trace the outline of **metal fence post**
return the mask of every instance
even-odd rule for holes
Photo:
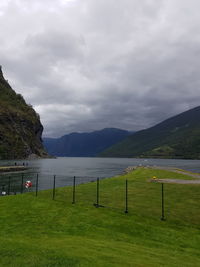
[[[164,185],[162,182],[161,188],[161,192],[162,206],[162,213],[161,220],[165,220],[164,211]]]
[[[36,180],[36,198],[38,194],[38,175],[37,173]]]
[[[56,175],[54,175],[53,188],[53,201],[55,198],[55,183]]]
[[[24,178],[24,174],[22,172],[21,183],[21,195],[23,192],[23,184]]]
[[[96,194],[96,206],[98,209],[99,205],[99,178],[97,178],[97,186],[96,191],[97,189]]]
[[[75,204],[75,190],[76,182],[76,178],[74,175],[73,180],[73,195],[72,204]]]
[[[8,186],[8,195],[10,195],[10,191],[11,181],[11,177],[9,175]]]
[[[125,213],[128,213],[128,181],[126,178],[125,187]]]

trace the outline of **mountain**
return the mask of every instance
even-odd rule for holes
[[[20,94],[16,94],[9,84],[7,80],[5,80],[3,75],[1,65],[0,68],[0,159],[13,159],[26,158],[32,155],[41,157],[49,155],[45,151],[42,143],[41,138],[43,127],[40,121],[39,116],[30,105],[27,105],[24,99]]]
[[[105,129],[88,133],[72,133],[61,137],[57,139],[53,138],[43,138],[44,145],[49,154],[56,156],[82,157],[93,157],[107,148],[119,142],[129,135],[130,135],[130,132],[114,128],[105,128]]]
[[[124,140],[101,153],[99,156],[106,157],[147,157],[170,158],[195,159],[200,159],[200,106],[197,107],[170,118],[158,124],[153,127],[138,132],[128,137]]]

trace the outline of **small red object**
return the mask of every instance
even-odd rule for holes
[[[32,182],[28,180],[28,181],[25,182],[25,186],[27,189],[31,187],[32,187]]]

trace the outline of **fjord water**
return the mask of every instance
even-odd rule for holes
[[[196,172],[200,173],[200,160],[189,160],[167,159],[145,159],[123,158],[94,158],[62,157],[63,158],[49,159],[40,159],[28,161],[4,161],[0,160],[0,166],[7,165],[14,165],[15,163],[18,165],[28,164],[28,170],[24,174],[24,180],[31,180],[33,183],[33,188],[34,190],[36,179],[36,174],[40,175],[39,176],[39,190],[52,188],[53,182],[53,176],[56,175],[56,187],[72,185],[73,181],[73,177],[77,176],[76,183],[83,183],[96,180],[97,177],[102,178],[110,177],[122,174],[125,169],[129,166],[161,166],[174,167],[184,169],[189,171]],[[22,173],[13,173],[13,174],[0,175],[0,187],[3,183],[7,185],[8,178],[10,175],[12,184],[18,184],[18,191],[20,190],[20,186]]]

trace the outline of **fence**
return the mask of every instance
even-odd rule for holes
[[[14,194],[22,194],[26,192],[32,192],[32,195],[36,197],[44,197],[49,198],[55,201],[65,201],[70,205],[80,204],[93,206],[97,208],[109,208],[127,214],[136,214],[139,216],[146,216],[159,218],[163,221],[167,219],[172,219],[181,218],[187,222],[191,222],[191,218],[195,223],[200,223],[200,216],[198,211],[200,207],[200,201],[199,186],[195,185],[183,185],[143,182],[136,180],[122,178],[118,179],[114,178],[106,179],[95,178],[95,179],[79,177],[72,177],[67,179],[63,176],[58,176],[54,175],[48,176],[49,186],[48,186],[50,190],[41,191],[42,184],[42,180],[38,174],[34,173],[29,173],[28,176],[31,181],[33,186],[29,189],[25,189],[24,185],[26,181],[26,177],[24,173],[20,174],[1,176],[0,183],[0,192],[2,196]],[[60,184],[60,180],[63,180],[63,185],[68,185],[65,187],[58,187]]]

